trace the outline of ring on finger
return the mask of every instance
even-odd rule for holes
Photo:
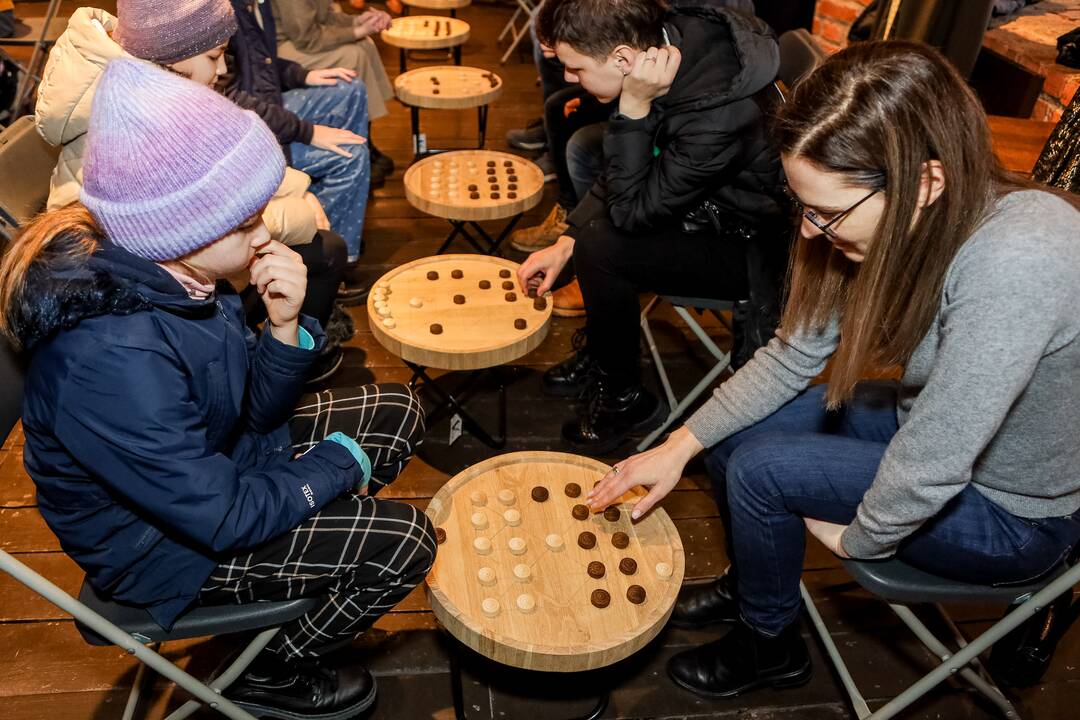
[[[615,466],[612,471],[613,476],[614,475],[618,475],[619,474],[621,469],[617,466]]]

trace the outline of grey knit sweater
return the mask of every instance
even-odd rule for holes
[[[968,484],[1014,515],[1033,518],[1069,515],[1080,505],[1080,213],[1061,199],[1039,190],[1010,193],[958,252],[947,273],[937,316],[904,369],[897,409],[899,429],[886,450],[874,480],[842,538],[844,550],[855,558],[883,558],[892,554],[897,544],[935,514]],[[780,333],[729,380],[685,424],[706,448],[767,417],[801,392],[822,370],[839,343],[838,322],[818,332]]]

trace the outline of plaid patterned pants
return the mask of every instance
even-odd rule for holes
[[[376,499],[372,496],[395,479],[423,438],[424,415],[417,397],[405,385],[387,384],[325,391],[303,396],[289,425],[295,450],[303,452],[336,430],[354,437],[373,462],[368,496],[342,495],[292,531],[217,566],[201,591],[199,601],[205,605],[274,601],[307,597],[326,598],[322,605],[283,627],[266,649],[286,659],[315,656],[349,642],[404,598],[425,577],[435,557],[436,544],[432,527],[424,514],[409,504]]]

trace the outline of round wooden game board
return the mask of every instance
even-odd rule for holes
[[[471,0],[403,0],[404,4],[413,7],[431,10],[455,10],[471,5]]]
[[[462,109],[490,104],[500,96],[504,85],[498,75],[484,69],[464,66],[446,65],[415,69],[399,75],[394,79],[395,95],[404,104],[417,107],[433,109]]]
[[[380,36],[387,44],[404,49],[437,49],[459,46],[469,39],[470,27],[468,23],[460,19],[441,16],[418,15],[414,16],[409,15],[393,19],[391,28],[380,32]]]
[[[643,491],[620,498],[620,517],[614,523],[595,513],[580,521],[571,515],[572,506],[583,502],[586,492],[611,468],[596,460],[563,453],[530,451],[505,454],[479,463],[458,474],[438,491],[426,511],[431,522],[446,535],[427,580],[427,594],[436,617],[458,640],[487,657],[508,665],[534,670],[568,672],[599,668],[627,657],[648,643],[666,623],[681,585],[685,564],[683,547],[677,530],[665,512],[658,508],[636,523],[630,523],[628,502]],[[610,605],[599,609],[589,600],[596,588],[610,593]],[[644,603],[630,603],[626,592],[632,584],[646,588]],[[582,549],[576,540],[582,531],[593,532],[597,541],[594,549]],[[629,547],[621,550],[613,547],[612,536],[617,530],[630,535]],[[604,576],[596,580],[585,571],[592,560],[604,563]],[[629,557],[637,561],[636,573],[627,576],[619,569],[621,559]],[[532,611],[520,610],[516,599],[525,592],[536,600]],[[476,538],[487,538],[493,547],[482,555],[473,547]],[[539,503],[530,494],[537,485],[547,489],[548,499]],[[512,526],[503,516],[508,509],[520,513],[520,525]],[[571,482],[581,487],[581,497],[570,498],[563,489]],[[494,614],[484,612],[482,603],[492,597],[500,606]],[[513,570],[520,563],[531,570],[527,580],[518,579]],[[482,567],[494,570],[494,580],[484,584],[479,578]],[[511,539],[524,539],[523,553],[511,552]],[[555,550],[547,544],[548,535],[557,535],[563,545]],[[658,574],[659,563],[666,564],[671,574]],[[499,493],[507,491],[514,495],[509,505]],[[487,524],[478,528],[472,519],[475,514]]]
[[[497,257],[466,254],[427,257],[398,267],[381,277],[369,296],[367,306],[370,325],[377,340],[389,351],[404,360],[427,367],[451,370],[468,370],[492,367],[512,361],[536,348],[548,334],[552,309],[551,298],[543,298],[543,310],[519,288],[515,275],[518,264]],[[438,335],[432,332],[433,323],[441,326]],[[455,295],[464,297],[464,304],[455,303]],[[525,328],[520,330],[514,323],[524,320]],[[481,290],[481,280],[491,286]],[[504,283],[512,283],[513,289],[503,288]],[[437,273],[437,279],[429,279],[429,273]],[[508,293],[514,293],[514,300],[507,300]],[[459,270],[462,278],[452,277]]]
[[[429,214],[449,219],[480,221],[506,218],[525,212],[538,204],[543,195],[544,181],[543,172],[533,163],[513,154],[484,150],[463,150],[443,153],[425,158],[410,166],[404,176],[405,197],[416,208]],[[478,197],[473,198],[469,185],[475,186]],[[496,178],[494,184],[488,181],[489,176]],[[488,173],[489,167],[495,170],[494,176]]]

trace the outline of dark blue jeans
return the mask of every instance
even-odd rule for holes
[[[854,519],[857,507],[874,478],[887,445],[897,430],[895,385],[891,383],[860,383],[852,400],[838,412],[826,412],[823,385],[809,389],[768,418],[713,447],[705,460],[724,522],[728,549],[736,574],[741,613],[747,623],[763,634],[776,635],[796,619],[801,607],[799,590],[806,540],[804,516],[846,525]],[[1080,522],[1075,517],[1030,519],[1014,516],[987,499],[970,484],[898,547],[897,556],[911,565],[940,576],[980,584],[1019,583],[1039,577],[1054,567],[1080,538]]]
[[[292,166],[308,174],[312,178],[311,191],[322,204],[333,230],[345,240],[350,261],[356,259],[362,251],[362,233],[370,182],[370,156],[367,144],[344,146],[353,157],[346,158],[330,151],[300,143],[291,143]],[[357,78],[350,83],[342,81],[333,86],[320,86],[291,90],[284,93],[284,107],[311,123],[349,130],[365,138],[368,134],[367,94],[364,83]]]

